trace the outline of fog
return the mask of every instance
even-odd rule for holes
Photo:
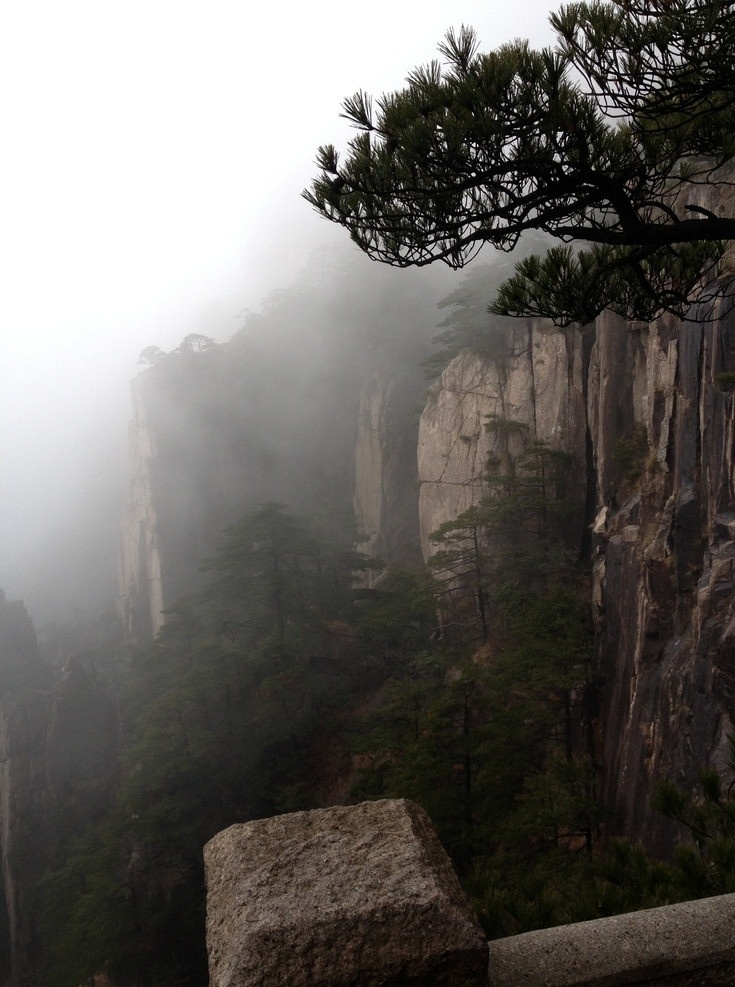
[[[376,0],[368,7],[325,2],[318,6],[265,4],[254,10],[228,0],[196,0],[186,6],[163,0],[100,4],[98,0],[33,0],[5,8],[0,35],[0,83],[5,96],[0,113],[3,132],[0,313],[3,329],[3,365],[0,395],[0,436],[3,464],[0,480],[0,585],[11,598],[23,598],[39,621],[112,598],[118,526],[125,492],[129,379],[139,372],[138,355],[148,344],[171,350],[190,332],[227,340],[273,289],[288,285],[319,250],[352,250],[344,233],[315,215],[299,195],[314,173],[314,153],[321,142],[344,146],[350,132],[339,116],[341,101],[360,87],[377,94],[400,87],[409,69],[436,56],[436,45],[449,27],[473,24],[485,49],[522,35],[539,45],[549,41],[547,0],[426,2]]]

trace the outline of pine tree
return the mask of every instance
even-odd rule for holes
[[[421,266],[439,260],[457,269],[473,259],[484,244],[511,251],[527,230],[540,230],[563,242],[541,256],[526,258],[500,290],[491,311],[512,315],[545,314],[560,325],[588,322],[606,307],[628,318],[650,319],[664,309],[685,316],[695,297],[701,305],[722,295],[731,281],[724,258],[726,243],[735,239],[735,219],[730,205],[722,215],[696,203],[696,186],[716,183],[735,152],[735,10],[718,0],[611,0],[569,5],[551,18],[557,46],[537,51],[521,40],[481,54],[473,31],[450,32],[439,49],[442,59],[411,71],[406,88],[374,101],[362,90],[344,102],[344,115],[357,130],[343,162],[331,144],[318,149],[320,175],[303,195],[326,218],[345,227],[354,241],[373,258],[397,266]]]

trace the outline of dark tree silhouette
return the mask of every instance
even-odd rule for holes
[[[726,182],[734,149],[735,10],[722,0],[609,0],[569,5],[550,19],[559,41],[555,49],[534,50],[518,41],[486,54],[478,53],[474,31],[449,32],[439,50],[445,61],[412,70],[405,89],[374,101],[362,90],[344,102],[344,116],[358,129],[343,163],[333,145],[320,147],[317,160],[321,173],[304,195],[321,214],[346,228],[354,241],[373,258],[397,266],[419,266],[440,260],[455,268],[465,265],[485,243],[511,251],[526,230],[540,230],[563,242],[543,255],[526,258],[500,290],[491,310],[508,315],[542,314],[562,325],[587,322],[607,306],[630,318],[651,318],[664,309],[684,316],[695,299],[701,304],[721,296],[729,279],[723,253],[735,234],[731,200],[718,212],[701,195],[699,186]]]

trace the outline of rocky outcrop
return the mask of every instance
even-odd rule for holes
[[[499,415],[528,425],[528,433],[572,454],[577,470],[576,486],[587,506],[580,518],[580,544],[591,527],[594,551],[594,606],[600,645],[600,671],[604,686],[606,798],[614,810],[617,829],[662,850],[668,848],[676,833],[651,810],[651,795],[657,779],[667,776],[686,788],[694,785],[699,766],[710,762],[723,769],[733,725],[732,697],[735,689],[735,484],[733,461],[735,398],[719,376],[735,369],[735,321],[732,315],[711,323],[679,322],[667,316],[652,324],[629,324],[607,312],[583,333],[531,323],[512,332],[506,361],[494,364],[466,351],[456,357],[433,388],[419,430],[420,513],[424,553],[429,554],[428,534],[482,497],[486,456],[499,453],[496,436],[483,428],[487,415]]]
[[[161,625],[164,609],[197,586],[198,565],[215,550],[223,527],[263,500],[281,500],[294,510],[320,513],[328,525],[354,508],[365,551],[391,564],[405,565],[431,553],[430,534],[485,495],[488,458],[500,463],[517,455],[524,441],[535,437],[570,455],[579,554],[593,562],[593,603],[600,646],[600,680],[605,683],[604,716],[607,797],[621,830],[663,850],[675,836],[650,811],[650,795],[658,776],[691,786],[701,763],[724,767],[734,717],[731,698],[735,684],[735,480],[733,476],[733,396],[723,375],[735,372],[735,325],[732,314],[712,322],[681,322],[665,317],[652,324],[628,324],[607,312],[582,332],[575,328],[560,331],[538,319],[510,324],[502,357],[490,361],[466,350],[458,355],[430,389],[418,429],[418,460],[415,451],[416,353],[400,347],[380,370],[377,359],[361,377],[346,347],[337,362],[322,361],[317,376],[290,346],[280,350],[277,362],[248,339],[200,354],[171,354],[134,384],[133,480],[123,539],[120,594],[129,640],[147,643]]]
[[[416,468],[417,396],[419,389],[410,367],[405,373],[375,374],[362,388],[358,413],[355,452],[355,488],[354,501],[355,517],[360,540],[359,548],[371,557],[392,564],[407,566],[420,563],[418,519],[418,476]]]
[[[529,436],[547,441],[552,448],[571,454],[577,487],[585,490],[585,438],[586,420],[584,396],[583,338],[576,330],[559,331],[540,321],[517,323],[508,332],[505,359],[492,362],[464,350],[450,364],[430,390],[419,428],[418,463],[420,485],[419,506],[421,541],[425,559],[430,553],[429,535],[445,521],[453,519],[487,493],[486,474],[488,457],[516,456]],[[486,428],[490,415],[522,424],[526,429],[506,432]]]
[[[590,404],[599,492],[599,510],[596,521],[595,596],[601,640],[601,667],[607,682],[605,739],[607,796],[623,832],[644,837],[652,848],[666,849],[674,837],[671,827],[651,811],[650,796],[657,779],[667,776],[685,788],[693,788],[699,768],[709,762],[724,770],[733,723],[735,580],[735,509],[733,461],[734,400],[718,376],[734,367],[735,325],[731,315],[710,323],[677,323],[666,317],[651,325],[627,326],[607,315],[600,320],[591,368]],[[631,437],[637,427],[645,442],[640,447]],[[628,477],[619,475],[621,457],[628,465]],[[638,462],[629,463],[632,449]]]
[[[35,632],[32,622],[22,601],[8,601],[0,589],[0,695],[27,689],[47,686],[50,682],[50,675],[41,660]]]
[[[330,367],[326,382],[316,379],[314,369],[298,366],[298,353],[289,352],[288,359],[297,366],[279,365],[274,356],[248,350],[239,339],[201,352],[173,352],[135,379],[132,384],[133,414],[130,430],[131,487],[123,520],[118,585],[118,607],[128,643],[146,646],[163,626],[166,610],[197,591],[203,584],[202,566],[223,543],[225,529],[263,502],[283,502],[291,512],[316,514],[329,526],[348,515],[353,486],[356,388],[332,403],[323,398],[338,384],[335,367]]]
[[[474,987],[487,982],[487,943],[425,811],[404,799],[296,813],[230,827],[211,840],[204,849],[207,887],[207,939],[211,987],[253,987],[264,984],[287,984],[291,987],[387,987],[392,984],[421,987]]]
[[[281,502],[293,513],[306,515],[322,533],[343,538],[353,534],[353,507],[362,551],[391,565],[419,563],[417,505],[418,489],[415,454],[418,408],[426,388],[419,364],[424,349],[415,343],[394,346],[382,341],[383,370],[377,352],[361,353],[354,340],[340,339],[338,325],[311,337],[308,355],[291,338],[291,325],[286,339],[244,335],[200,352],[173,351],[138,376],[132,383],[133,416],[130,428],[130,488],[123,522],[118,580],[118,606],[128,642],[146,646],[163,626],[166,610],[202,586],[201,566],[222,545],[224,529],[263,502]]]
[[[153,435],[148,421],[147,406],[141,377],[131,383],[132,418],[129,430],[129,451],[130,477],[128,501],[122,530],[118,568],[118,609],[128,640],[138,643],[151,640],[163,625],[163,579],[157,513],[152,490],[156,449]]]
[[[224,528],[261,499],[265,488],[262,480],[263,462],[257,434],[268,414],[252,412],[252,392],[241,393],[237,359],[226,360],[218,349],[197,353],[174,353],[133,380],[131,387],[133,414],[129,430],[130,484],[122,525],[118,573],[118,610],[128,643],[145,646],[151,642],[164,623],[166,609],[202,586],[201,566],[220,544]]]

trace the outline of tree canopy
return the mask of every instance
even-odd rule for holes
[[[539,230],[562,242],[517,264],[515,275],[502,285],[490,311],[510,315],[544,314],[559,324],[586,323],[608,306],[628,318],[651,318],[665,309],[685,317],[695,299],[701,306],[727,293],[726,247],[735,236],[732,200],[715,208],[701,192],[709,184],[727,184],[735,145],[735,6],[723,0],[595,0],[566,6],[550,18],[557,45],[538,51],[521,40],[481,54],[473,30],[450,31],[439,48],[442,58],[410,72],[405,89],[375,100],[361,90],[343,103],[344,115],[358,131],[342,160],[333,145],[319,147],[317,163],[322,172],[303,195],[322,215],[347,228],[353,240],[372,258],[396,266],[422,266],[438,260],[456,268],[466,265],[486,242],[501,250],[513,250],[526,230]]]

